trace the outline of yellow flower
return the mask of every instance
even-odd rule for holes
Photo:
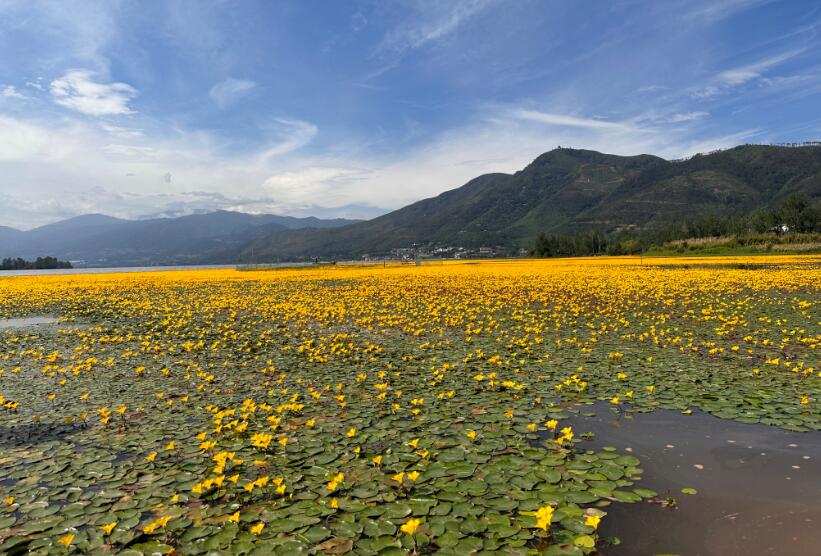
[[[477,435],[476,431],[472,430],[469,430],[466,434],[469,439],[473,440],[475,439]]]
[[[165,450],[173,450],[175,446],[175,442],[174,441],[170,441],[165,447]]]
[[[610,399],[610,403],[613,404],[619,404],[620,402],[620,398],[618,397],[614,397]]]
[[[419,438],[415,438],[406,443],[408,444],[407,445],[415,449],[416,449],[419,441]]]
[[[391,479],[397,482],[401,483],[403,480],[404,476],[404,472],[399,472],[391,477]]]
[[[13,496],[10,496],[6,498],[5,497],[4,502],[8,505],[9,505],[13,504],[15,499]]]
[[[314,427],[316,422],[317,421],[313,418],[309,419],[308,419],[305,424],[309,427]]]
[[[116,526],[118,522],[114,521],[113,522],[103,525],[100,526],[100,530],[101,529],[108,535],[110,535],[112,531]]]
[[[357,431],[356,432],[356,428],[351,428],[347,431],[346,436],[350,438],[351,438],[355,436]]]
[[[556,431],[555,430],[558,425],[558,421],[554,419],[548,420],[550,421],[545,422],[545,426],[552,431]]]
[[[535,432],[537,428],[537,424],[535,423],[531,423],[527,425],[527,429],[531,432]]]
[[[410,519],[399,528],[404,533],[412,535],[416,532],[422,520],[415,518]]]
[[[258,522],[258,523],[254,525],[249,528],[250,532],[256,535],[259,535],[262,531],[266,525],[262,522]]]
[[[251,439],[253,446],[260,448],[266,449],[269,445],[273,438],[273,435],[259,432],[253,435]]]
[[[326,485],[327,490],[331,491],[331,492],[335,491],[344,480],[344,474],[340,472],[335,475]]]
[[[553,507],[548,505],[540,508],[535,512],[536,522],[535,527],[546,531],[549,529],[554,511]]]
[[[415,481],[419,478],[420,474],[418,471],[414,471],[407,473],[407,478],[411,481]]]
[[[73,533],[69,533],[57,539],[57,543],[63,546],[70,546],[75,536]]]
[[[338,503],[338,499],[336,498],[331,498],[330,502],[329,504],[332,509],[337,509],[339,504]]]
[[[236,512],[227,517],[227,521],[231,522],[238,523],[240,517],[240,513],[241,512],[237,511]]]
[[[145,457],[145,460],[152,462],[154,461],[157,455],[157,452],[152,452],[152,453]]]
[[[372,458],[373,463],[377,465],[380,465],[382,461],[383,456],[381,455],[377,455]]]
[[[601,517],[597,515],[588,515],[585,520],[585,525],[594,529],[598,529],[597,528],[601,519]]]

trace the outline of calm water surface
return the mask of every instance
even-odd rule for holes
[[[603,556],[648,556],[658,554],[678,554],[684,556],[743,556],[766,555],[800,556],[821,555],[821,432],[796,433],[769,426],[743,424],[696,412],[690,415],[664,410],[635,415],[632,419],[616,416],[605,403],[579,408],[584,412],[595,411],[596,417],[575,416],[569,420],[577,434],[592,431],[597,437],[582,444],[593,449],[610,445],[639,458],[644,474],[637,486],[653,489],[663,498],[669,495],[676,499],[679,508],[671,510],[654,503],[612,504],[600,527],[602,537],[617,536],[623,544],[602,550]],[[683,487],[696,488],[697,495],[681,494]]]
[[[6,319],[0,319],[0,329],[13,328],[22,328],[56,323],[58,319],[54,317],[44,316],[37,316],[35,317],[14,318]]]
[[[91,274],[114,273],[139,272],[151,272],[185,270],[212,269],[224,269],[228,268],[233,269],[237,265],[191,265],[189,266],[165,266],[131,267],[91,268],[53,269],[8,270],[0,271],[0,277],[5,276],[49,275],[76,274]]]

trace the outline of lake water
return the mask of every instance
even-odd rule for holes
[[[18,270],[8,270],[0,271],[0,277],[5,276],[50,275],[77,274],[92,274],[115,273],[140,272],[153,272],[206,269],[233,269],[237,265],[197,265],[183,266],[160,266],[138,267],[83,268],[61,269],[40,269]]]
[[[59,320],[55,317],[41,316],[35,317],[14,318],[6,319],[0,319],[0,329],[13,328],[23,328],[56,323]]]
[[[614,504],[604,509],[609,513],[600,526],[601,537],[618,537],[623,544],[602,550],[602,556],[647,556],[657,554],[691,556],[770,555],[796,556],[821,554],[821,432],[798,433],[763,425],[749,425],[721,419],[699,412],[688,415],[664,410],[634,415],[633,419],[619,418],[606,404],[580,407],[583,412],[595,411],[596,417],[573,416],[569,421],[578,435],[591,430],[596,438],[581,445],[592,449],[613,446],[640,459],[644,475],[638,486],[658,491],[660,499],[670,495],[676,499],[678,509],[667,509],[656,503]],[[680,490],[685,487],[697,489],[697,495],[685,495]]]

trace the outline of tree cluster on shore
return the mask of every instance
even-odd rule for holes
[[[746,215],[726,216],[711,215],[670,224],[659,228],[636,230],[623,230],[612,232],[593,230],[571,234],[539,234],[532,250],[532,255],[540,257],[552,257],[637,254],[644,251],[663,247],[671,242],[679,242],[679,249],[681,240],[720,237],[734,238],[737,245],[743,246],[760,240],[768,242],[779,237],[797,238],[798,243],[804,237],[812,237],[821,232],[821,206],[804,195],[793,195],[778,207],[758,209]]]
[[[50,256],[38,257],[33,261],[29,261],[19,257],[15,258],[5,258],[0,261],[0,270],[20,270],[43,269],[68,269],[73,268],[70,262],[58,260],[57,258]]]

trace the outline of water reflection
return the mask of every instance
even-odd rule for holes
[[[646,556],[656,554],[679,554],[683,556],[774,555],[821,555],[821,432],[796,433],[769,426],[743,424],[696,412],[691,415],[662,410],[632,416],[614,415],[607,403],[577,408],[584,412],[595,411],[596,417],[573,416],[569,421],[575,430],[595,432],[595,438],[582,446],[593,448],[611,446],[640,458],[644,474],[639,486],[657,491],[662,499],[670,495],[676,500],[677,510],[665,509],[659,503],[614,504],[607,508],[608,516],[602,521],[600,532],[603,537],[614,536],[622,539],[622,544],[602,550],[605,556]],[[696,488],[697,495],[682,495],[681,488]]]

